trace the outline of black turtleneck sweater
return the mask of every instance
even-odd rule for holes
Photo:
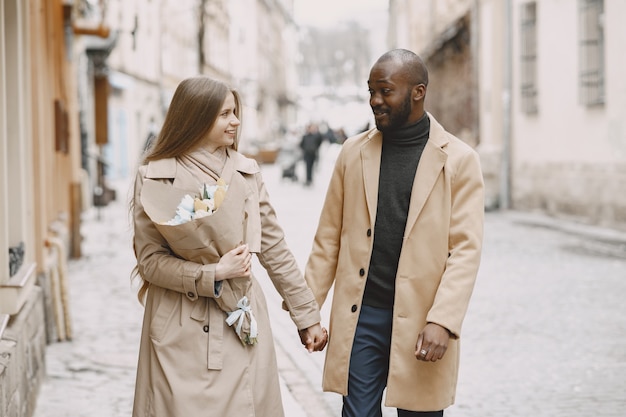
[[[429,136],[430,121],[425,112],[423,117],[416,123],[400,129],[384,133],[383,138],[378,193],[377,213],[375,223],[373,249],[370,261],[363,303],[370,306],[389,309],[393,308],[396,276],[400,254],[402,247],[414,178],[420,158]]]

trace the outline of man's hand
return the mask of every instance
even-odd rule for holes
[[[310,353],[316,351],[322,351],[325,347],[327,343],[328,339],[328,333],[326,329],[321,327],[322,326],[318,323],[308,328],[299,331],[299,335],[302,343],[309,352]]]
[[[435,323],[428,323],[419,335],[416,345],[415,355],[418,360],[435,362],[443,357],[447,349],[450,336],[449,330]]]

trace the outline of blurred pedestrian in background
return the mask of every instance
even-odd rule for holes
[[[309,186],[312,185],[315,164],[318,158],[320,146],[323,140],[323,136],[319,131],[317,124],[313,123],[309,123],[303,136],[300,144],[305,164],[306,173],[305,186]]]
[[[459,336],[480,263],[484,214],[483,179],[477,153],[469,146],[446,131],[424,108],[429,74],[422,60],[412,52],[400,49],[387,52],[372,66],[368,83],[376,127],[346,140],[337,159],[304,275],[321,306],[334,284],[330,327],[331,331],[323,378],[323,390],[343,394],[343,417],[381,416],[381,399],[386,387],[386,406],[398,408],[398,416],[443,416],[443,409],[454,403],[459,360]]]
[[[347,136],[343,127],[340,128],[335,131],[335,133],[336,143],[341,144],[347,139]]]
[[[302,160],[302,151],[300,147],[300,136],[295,128],[289,128],[286,133],[277,157],[277,162],[281,169],[281,178],[290,180],[295,182],[298,181],[297,168],[298,163]]]
[[[299,330],[301,341],[309,351],[321,351],[326,343],[326,332],[321,328],[319,308],[286,242],[272,207],[257,163],[237,152],[241,105],[238,94],[223,83],[206,77],[193,77],[181,82],[175,92],[161,131],[146,155],[136,177],[133,204],[134,228],[134,248],[137,260],[136,271],[142,282],[138,295],[145,307],[139,355],[133,413],[133,417],[190,416],[284,416],[275,353],[265,297],[251,270],[251,255],[255,253],[284,300],[284,305]],[[216,251],[228,236],[215,234],[205,245],[193,246],[189,235],[174,243],[163,236],[164,226],[148,216],[148,208],[163,202],[163,193],[148,193],[149,187],[171,187],[199,194],[199,189],[217,184],[219,179],[225,180],[227,187],[223,207],[229,204],[237,210],[217,209],[214,214],[198,220],[234,216],[235,224],[220,225],[242,239],[224,254]],[[218,303],[234,280],[252,281],[250,292],[240,300],[239,310],[232,312],[222,311]],[[252,318],[249,330],[255,339],[241,340],[231,319],[233,312]],[[211,261],[204,264],[183,259],[193,251]]]

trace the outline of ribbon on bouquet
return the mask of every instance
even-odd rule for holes
[[[255,344],[258,336],[258,329],[256,320],[252,312],[247,296],[243,296],[238,302],[237,305],[238,309],[228,313],[228,317],[226,319],[227,324],[231,326],[237,321],[236,332],[244,344]],[[250,333],[248,337],[243,337],[241,333],[246,313],[248,314],[250,321]]]

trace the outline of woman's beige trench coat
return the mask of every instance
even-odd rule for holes
[[[483,179],[477,154],[468,146],[448,133],[429,114],[431,126],[429,139],[422,154],[414,180],[404,239],[396,279],[389,375],[387,383],[386,406],[418,411],[441,410],[454,402],[459,362],[459,335],[479,266],[484,212]],[[334,282],[328,344],[323,380],[323,389],[347,395],[350,354],[365,286],[374,237],[382,140],[382,134],[374,129],[347,140],[343,145],[330,183],[310,257],[305,270],[305,277],[321,306]],[[434,363],[418,361],[414,354],[418,334],[428,322],[440,324],[454,334],[443,359]]]
[[[215,304],[215,264],[202,265],[180,259],[172,255],[164,239],[143,210],[142,199],[157,197],[142,194],[142,185],[146,179],[159,180],[194,193],[199,191],[199,182],[178,164],[175,159],[163,159],[140,167],[136,180],[134,194],[135,250],[140,276],[151,283],[146,300],[136,382],[133,417],[265,417],[283,416],[275,353],[265,298],[257,281],[253,278],[251,305],[259,327],[258,344],[243,346],[233,329],[225,323],[226,314]],[[282,229],[278,225],[256,162],[229,149],[236,175],[243,176],[247,190],[245,209],[247,220],[246,239],[251,251],[256,253],[284,300],[285,305],[298,329],[303,329],[320,322],[319,311],[311,291],[306,284],[292,254],[286,246]]]

